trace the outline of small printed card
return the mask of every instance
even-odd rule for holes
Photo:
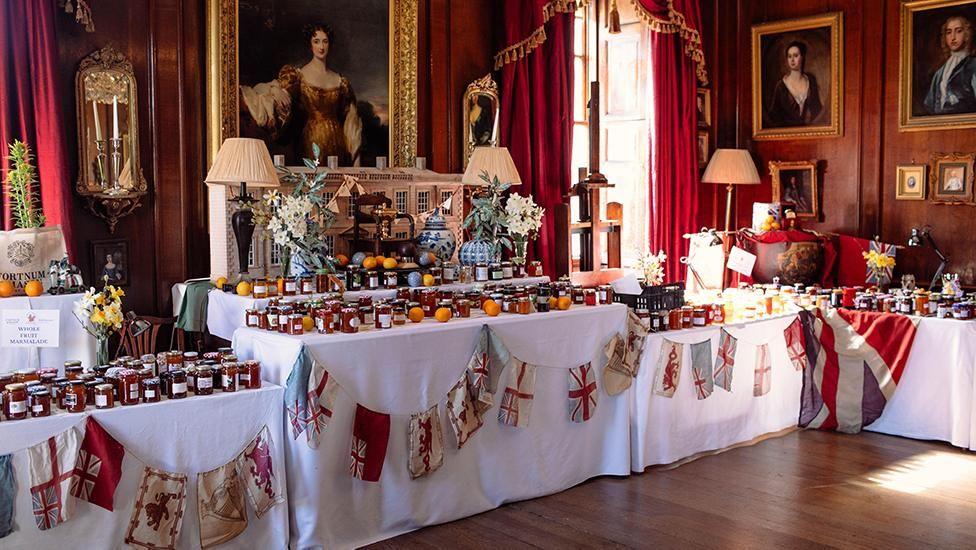
[[[743,275],[750,278],[756,261],[756,256],[738,247],[733,246],[730,253],[727,263],[727,268]]]
[[[0,328],[0,347],[59,347],[60,310],[3,310]]]

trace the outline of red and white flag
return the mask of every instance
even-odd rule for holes
[[[906,316],[893,314],[834,309],[825,314],[819,311],[817,315],[804,311],[799,312],[807,347],[810,351],[810,368],[803,370],[803,385],[799,426],[804,427],[855,433],[876,420],[882,413],[887,402],[893,395],[902,375],[914,342],[918,319]]]
[[[198,473],[197,479],[198,514],[200,525],[200,545],[204,549],[219,545],[234,539],[246,529],[248,524],[245,503],[243,482],[239,474],[236,460],[208,472]]]
[[[457,448],[460,449],[473,435],[483,425],[482,414],[475,399],[475,393],[472,388],[469,378],[465,373],[456,383],[448,393],[446,407],[451,426],[456,438]]]
[[[737,348],[737,339],[723,329],[720,331],[720,338],[718,351],[713,372],[714,385],[723,389],[731,393],[733,372],[736,352]]]
[[[186,475],[162,471],[149,467],[145,467],[137,498],[130,520],[125,539],[126,544],[152,550],[175,550],[181,529],[185,511],[186,495]]]
[[[491,364],[488,346],[488,332],[483,332],[478,345],[469,361],[466,371],[467,379],[474,402],[479,414],[482,414],[493,406],[493,396],[490,389],[491,381]]]
[[[390,429],[390,415],[373,411],[357,403],[355,419],[353,429],[350,462],[350,473],[356,478],[366,481],[375,482],[379,480],[382,470],[388,444]]]
[[[573,422],[581,423],[589,420],[595,412],[597,404],[597,386],[595,374],[590,363],[578,367],[569,369],[569,393],[568,391],[570,417]]]
[[[692,375],[696,396],[698,400],[706,399],[713,391],[714,384],[712,373],[711,340],[709,339],[702,342],[690,344]]]
[[[261,518],[270,508],[284,501],[284,497],[280,481],[278,464],[275,458],[275,447],[269,430],[266,425],[245,449],[237,459],[237,467],[242,477],[245,491],[257,517]]]
[[[761,344],[756,347],[756,351],[754,377],[754,397],[766,395],[770,390],[771,386],[771,363],[768,344]]]
[[[47,530],[69,520],[73,511],[73,499],[69,498],[69,489],[74,472],[80,446],[80,436],[76,428],[71,428],[28,449],[30,480],[30,489],[34,519],[39,530]]]
[[[85,435],[78,454],[78,460],[74,469],[71,487],[71,496],[88,501],[109,511],[114,510],[114,495],[121,477],[122,464],[125,452],[124,447],[102,428],[100,424],[90,415],[86,422]]]
[[[806,359],[805,342],[802,325],[799,316],[784,330],[784,337],[789,358],[796,371],[800,371],[804,369],[807,361]]]
[[[308,443],[311,448],[317,448],[321,434],[331,421],[333,414],[335,398],[338,390],[338,385],[333,376],[320,364],[316,361],[312,366],[309,376],[307,401],[306,406],[306,434]]]
[[[654,390],[656,394],[666,397],[672,398],[678,386],[680,373],[683,360],[683,344],[674,342],[664,339],[661,348],[654,383]]]
[[[440,419],[438,412],[437,404],[422,413],[411,415],[408,433],[410,452],[408,466],[412,479],[416,479],[437,470],[443,463],[443,436]]]
[[[503,375],[506,381],[498,414],[499,423],[515,427],[524,427],[528,426],[531,409],[534,398],[535,374],[535,366],[516,359],[513,364],[507,369]]]

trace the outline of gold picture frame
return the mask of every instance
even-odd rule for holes
[[[918,114],[917,110],[930,110],[936,108],[928,104],[928,95],[920,101],[921,93],[916,98],[916,87],[929,81],[929,88],[936,75],[931,72],[939,66],[925,68],[924,72],[916,76],[916,30],[916,24],[929,26],[928,33],[934,41],[941,38],[941,24],[938,28],[934,27],[942,21],[961,16],[970,18],[970,24],[976,25],[976,0],[917,0],[902,3],[900,10],[900,26],[899,107],[899,131],[906,132],[972,128],[976,128],[976,109],[966,113],[948,114]],[[940,57],[938,64],[944,62]],[[929,48],[928,54],[934,48]]]
[[[389,133],[389,167],[414,166],[417,152],[417,82],[418,22],[419,0],[389,0],[390,11],[389,24],[389,102],[390,106]],[[208,112],[207,137],[209,165],[224,139],[239,136],[238,25],[238,0],[207,0],[207,102]]]
[[[711,105],[711,90],[707,88],[697,88],[696,93],[696,111],[699,128],[710,128],[712,124]]]
[[[843,51],[844,25],[842,12],[832,12],[817,16],[752,25],[752,80],[753,140],[771,140],[834,137],[843,135],[844,74]],[[821,97],[827,97],[827,102],[808,124],[790,125],[785,121],[778,121],[769,105],[773,105],[777,89],[764,83],[764,71],[772,71],[766,64],[764,44],[764,39],[769,39],[768,50],[786,56],[794,40],[813,40],[829,50],[829,83],[823,86],[817,85]],[[814,73],[806,71],[806,58],[802,69],[808,76]],[[814,123],[825,117],[825,122]]]
[[[926,199],[926,190],[928,183],[927,176],[928,166],[924,164],[908,164],[896,166],[896,200],[911,200],[920,201]]]
[[[769,171],[772,178],[772,201],[793,204],[797,218],[819,218],[819,187],[817,165],[816,159],[807,161],[769,161]],[[784,178],[786,182],[786,189],[784,189]]]
[[[483,77],[474,81],[467,86],[462,102],[463,145],[464,155],[464,167],[466,168],[470,157],[476,146],[488,146],[497,147],[499,142],[498,130],[500,111],[500,101],[497,84],[493,79],[490,72]],[[482,133],[476,136],[480,128]],[[488,131],[487,138],[483,132]]]
[[[698,159],[698,165],[700,169],[704,169],[707,165],[710,158],[710,136],[707,130],[698,130],[696,140],[696,155]]]
[[[929,194],[933,203],[940,204],[974,204],[974,159],[976,159],[976,153],[937,153],[932,156],[929,180]],[[961,170],[961,175],[957,172]]]

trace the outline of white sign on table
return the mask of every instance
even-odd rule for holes
[[[734,245],[731,250],[727,263],[728,269],[739,273],[747,277],[751,277],[754,265],[756,261],[756,256]]]
[[[36,347],[55,348],[59,347],[60,310],[4,310],[0,327],[0,347]]]

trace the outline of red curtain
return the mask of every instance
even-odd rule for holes
[[[698,191],[700,180],[696,151],[695,97],[698,80],[706,80],[698,32],[700,16],[698,0],[639,0],[645,21],[651,26],[650,49],[650,73],[653,110],[650,143],[650,220],[649,239],[651,252],[664,250],[668,257],[665,276],[670,282],[683,278],[685,269],[678,259],[688,253],[688,242],[681,235],[699,230],[697,218]]]
[[[566,12],[555,11],[554,4],[546,0],[506,0],[503,7],[504,43],[511,45],[499,54],[496,65],[501,65],[500,143],[509,149],[522,180],[522,186],[513,188],[513,192],[532,196],[546,211],[539,237],[529,251],[529,258],[542,261],[545,273],[556,273],[555,205],[560,204],[571,183],[573,107],[573,15],[571,2]]]
[[[0,145],[2,149],[2,175],[5,182],[8,169],[7,147],[15,138],[25,141],[31,148],[34,155],[40,184],[41,201],[48,225],[61,225],[70,256],[75,262],[71,226],[71,185],[66,154],[67,139],[59,102],[62,92],[57,72],[58,56],[58,44],[55,34],[56,0],[2,0],[0,4]],[[9,197],[3,196],[3,229],[11,229],[13,222],[10,213]]]

